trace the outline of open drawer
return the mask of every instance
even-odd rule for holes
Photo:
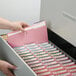
[[[18,76],[37,76],[33,70],[22,60],[24,59],[20,59],[22,58],[14,51],[15,50],[11,48],[6,41],[1,38],[0,39],[0,47],[1,51],[0,49],[0,54],[4,60],[6,60],[11,63],[17,66],[18,67],[17,70],[14,71],[15,75]]]

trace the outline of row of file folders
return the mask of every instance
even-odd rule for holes
[[[26,45],[19,47],[15,47],[14,49],[19,55],[31,68],[38,76],[76,76],[76,66],[75,62],[74,62],[66,55],[59,49],[53,44],[50,42],[51,43],[45,42],[47,43],[36,44],[34,43]]]

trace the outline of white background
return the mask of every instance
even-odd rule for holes
[[[29,24],[30,25],[31,25],[35,22],[39,21],[40,17],[40,0],[0,0],[0,17],[2,17],[9,20],[14,21],[23,21]],[[3,30],[5,31],[1,30],[0,29],[0,34],[3,33],[9,32],[5,30]]]

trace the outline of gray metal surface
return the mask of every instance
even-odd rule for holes
[[[0,38],[0,48],[1,50],[0,50],[0,54],[3,59],[7,60],[9,62],[17,66],[17,70],[15,70],[14,72],[16,76],[38,76],[35,74],[35,72],[33,72],[33,71],[8,44],[8,43],[4,40],[2,38]],[[0,75],[0,76],[2,76],[2,75]],[[1,74],[1,73],[0,74]]]

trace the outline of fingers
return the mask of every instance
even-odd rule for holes
[[[12,22],[12,24],[10,30],[17,31],[26,31],[24,29],[29,26],[29,25],[24,22]]]
[[[21,27],[20,30],[24,32],[25,31],[24,28]]]
[[[22,31],[25,31],[25,28],[28,27],[29,27],[29,25],[25,23],[24,24],[22,21],[21,26],[20,30]]]
[[[5,69],[4,74],[7,76],[14,76],[14,75],[9,69]]]
[[[24,28],[29,26],[29,25],[23,22],[21,22],[22,27]]]
[[[9,64],[8,67],[10,69],[11,69],[15,70],[17,67],[13,65]]]
[[[6,69],[5,67],[4,74],[7,76],[14,76],[13,73],[8,69],[15,70],[16,68],[17,67],[8,63],[8,67]]]
[[[0,61],[0,71],[1,71],[7,76],[14,76],[10,70],[11,68],[11,70],[15,70],[16,68],[17,67],[5,61],[1,60]]]

